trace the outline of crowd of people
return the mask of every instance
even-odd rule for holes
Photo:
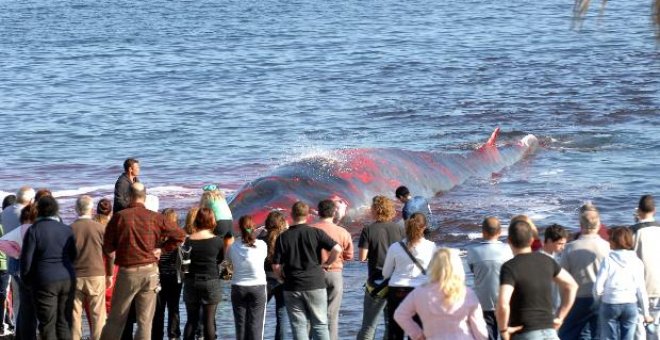
[[[231,280],[231,301],[236,339],[263,339],[267,304],[275,297],[274,339],[339,339],[339,313],[344,289],[343,262],[355,259],[351,234],[338,222],[343,208],[333,197],[321,201],[315,206],[318,217],[312,224],[312,208],[299,200],[290,208],[290,217],[276,210],[269,213],[263,226],[256,225],[251,216],[239,216],[235,233],[233,215],[221,190],[215,185],[204,186],[199,203],[189,209],[181,226],[176,211],[169,208],[158,212],[149,207],[146,187],[139,181],[140,163],[128,158],[115,186],[114,201],[82,195],[75,202],[76,219],[68,225],[60,217],[58,201],[49,190],[23,187],[3,200],[0,223],[0,336],[13,331],[16,339],[82,339],[84,314],[89,325],[89,339],[216,339],[216,311],[222,297],[221,280]],[[428,236],[431,210],[426,200],[401,186],[394,195],[403,205],[404,226],[394,222],[397,213],[394,201],[383,194],[373,197],[370,209],[373,222],[361,229],[356,258],[367,263],[361,326],[356,339],[374,339],[382,314],[385,339],[567,339],[658,339],[656,328],[660,315],[660,268],[660,224],[656,223],[654,197],[644,194],[639,202],[634,226],[605,228],[597,208],[589,202],[579,210],[580,232],[572,237],[566,228],[556,224],[546,227],[542,236],[530,217],[519,215],[510,220],[506,242],[502,242],[503,227],[495,216],[482,221],[482,239],[468,247],[464,267],[459,250],[437,246]],[[188,316],[182,328],[179,306],[182,298]],[[466,269],[475,274],[473,287],[466,285]]]

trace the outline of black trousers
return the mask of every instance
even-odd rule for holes
[[[246,286],[232,285],[231,293],[231,297],[236,333],[236,339],[241,340],[247,340],[262,339],[263,337],[265,314],[267,300],[266,285],[252,286]]]
[[[12,280],[15,280],[18,285],[19,289],[18,293],[20,302],[18,313],[16,319],[16,330],[15,339],[20,340],[37,340],[37,319],[31,291],[30,287],[23,283],[21,279],[17,276],[12,276]]]
[[[483,311],[484,320],[485,320],[487,327],[489,336],[489,340],[498,340],[499,338],[499,333],[497,324],[496,319],[495,311]]]
[[[182,287],[182,283],[177,283],[177,273],[172,274],[160,274],[161,291],[158,293],[156,307],[152,325],[152,340],[161,340],[167,338],[177,338],[181,337],[179,304]],[[167,333],[164,335],[164,329],[165,311],[167,308]]]
[[[71,339],[72,316],[74,293],[75,285],[72,284],[72,280],[63,280],[49,283],[44,283],[34,286],[33,291],[33,300],[39,325],[38,326],[41,339]]]
[[[400,304],[405,298],[414,288],[412,287],[395,287],[389,286],[388,294],[387,299],[387,306],[386,311],[388,319],[388,332],[387,332],[389,340],[404,340],[404,332],[402,329],[394,319],[394,313],[397,308]],[[421,321],[416,314],[413,318],[414,322],[415,321],[422,327]]]

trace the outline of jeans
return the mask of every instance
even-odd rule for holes
[[[378,318],[386,308],[387,300],[371,296],[365,289],[363,304],[363,315],[362,324],[357,336],[357,340],[373,340],[375,337],[375,333],[378,322]],[[388,320],[387,313],[384,314],[385,330],[384,339],[387,339]]]
[[[599,326],[598,325],[598,305],[594,299],[590,297],[580,297],[576,298],[571,310],[565,319],[563,324],[559,330],[559,336],[561,339],[584,340],[598,339]]]
[[[486,323],[487,328],[488,332],[488,336],[489,340],[498,340],[499,338],[499,333],[497,324],[495,311],[490,310],[492,311],[483,311],[483,316]]]
[[[331,340],[338,340],[338,321],[343,294],[343,274],[340,270],[339,272],[325,272],[325,278],[328,301],[328,319],[330,336]]]
[[[512,340],[559,340],[557,333],[554,329],[550,328],[551,329],[544,329],[525,332],[519,334],[515,334],[512,336]]]
[[[600,324],[600,339],[607,339],[634,340],[635,332],[637,325],[637,319],[638,315],[636,303],[622,304],[614,304],[602,303],[600,306],[599,320]]]
[[[329,340],[329,330],[327,320],[327,293],[325,289],[316,289],[304,291],[284,291],[284,298],[293,333],[294,340],[304,340],[309,339],[308,322],[311,324],[311,338],[317,340]]]
[[[269,302],[273,297],[275,298],[276,318],[276,327],[275,331],[274,340],[283,340],[286,338],[288,338],[286,329],[287,315],[286,307],[284,301],[283,290],[283,286],[280,282],[273,278],[268,277],[267,280],[267,301]]]
[[[236,339],[240,340],[263,339],[263,335],[265,322],[265,313],[267,301],[266,298],[266,285],[250,286],[246,286],[232,285],[231,292],[231,297],[236,333]]]
[[[53,339],[71,339],[72,317],[74,292],[75,287],[71,279],[39,284],[33,287],[33,300],[37,318],[39,322],[38,327],[40,335],[40,339],[44,340]]]
[[[167,338],[177,338],[181,337],[179,304],[182,288],[182,284],[178,282],[178,278],[176,272],[172,274],[160,274],[161,291],[158,293],[155,311],[152,326],[152,340],[159,340]],[[164,332],[165,314],[167,308],[167,333]]]

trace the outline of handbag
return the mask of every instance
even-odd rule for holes
[[[233,277],[233,265],[230,261],[226,260],[223,260],[219,266],[220,266],[220,278],[223,280],[227,281],[231,281]]]
[[[389,277],[380,282],[376,282],[368,279],[365,286],[368,293],[374,298],[385,299],[389,292]]]
[[[192,248],[191,246],[187,244],[187,236],[185,243],[177,247],[176,252],[176,258],[175,265],[177,272],[177,282],[181,283],[184,277],[189,271],[189,266],[191,262],[190,256]]]

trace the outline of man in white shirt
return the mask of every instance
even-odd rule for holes
[[[644,195],[640,199],[637,210],[637,223],[631,227],[634,234],[634,249],[644,265],[645,279],[646,287],[649,299],[649,307],[651,315],[657,325],[660,314],[660,269],[657,264],[660,263],[660,224],[655,221],[655,207],[653,195]],[[636,339],[644,339],[655,340],[659,339],[657,332],[645,332],[641,322],[636,335]]]

